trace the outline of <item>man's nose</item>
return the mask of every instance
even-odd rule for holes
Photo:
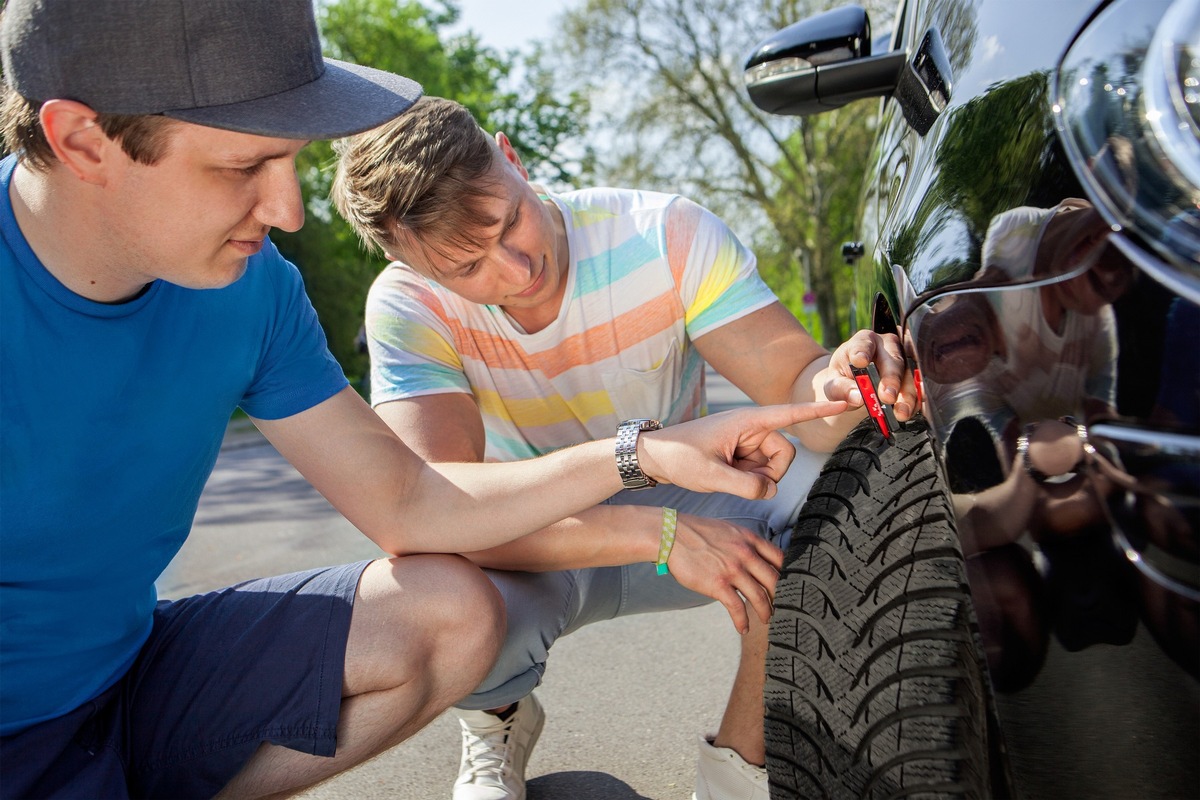
[[[260,200],[254,212],[258,220],[267,226],[289,232],[297,231],[302,227],[305,215],[304,205],[294,161],[289,159],[282,159],[270,164],[263,174],[263,182],[260,187]]]
[[[509,246],[500,247],[499,259],[507,276],[512,280],[526,280],[532,273],[532,261],[523,250]]]

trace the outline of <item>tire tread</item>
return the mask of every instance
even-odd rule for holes
[[[827,462],[799,517],[776,592],[776,613],[771,624],[765,689],[767,760],[773,798],[974,798],[988,795],[987,681],[978,632],[950,503],[924,422],[909,423],[889,447],[867,421],[854,430]]]

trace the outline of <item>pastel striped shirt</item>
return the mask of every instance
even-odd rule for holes
[[[671,425],[706,413],[703,361],[692,340],[777,300],[757,274],[755,257],[717,216],[677,195],[599,187],[551,196],[565,219],[570,259],[562,308],[552,324],[533,334],[522,332],[499,307],[471,303],[398,263],[390,264],[375,281],[368,298],[366,320],[372,364],[372,404],[441,393],[472,393],[481,413],[487,434],[486,459],[505,461],[535,456],[579,442],[612,436],[621,419],[650,416]]]

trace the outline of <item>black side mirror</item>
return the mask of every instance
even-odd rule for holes
[[[783,59],[798,59],[813,68],[871,55],[871,30],[868,15],[862,7],[852,5],[832,10],[801,21],[781,30],[758,44],[746,63],[745,69],[749,72],[758,66],[770,63],[780,64]]]
[[[837,108],[855,99],[891,94],[907,58],[902,51],[875,56],[871,55],[871,31],[868,15],[862,7],[853,5],[832,10],[798,22],[779,31],[759,44],[746,62],[745,80],[750,97],[757,107],[770,113],[785,115],[808,115]]]
[[[831,110],[858,99],[895,95],[900,101],[908,122],[923,135],[949,101],[951,71],[940,36],[935,28],[928,30],[912,58],[904,49],[872,56],[871,28],[866,10],[853,4],[811,17],[781,30],[761,42],[747,60],[744,78],[751,100],[759,108],[773,114],[803,116]]]

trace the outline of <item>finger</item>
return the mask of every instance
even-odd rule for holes
[[[751,455],[741,458],[733,458],[733,466],[747,473],[755,473],[769,477],[773,477],[776,481],[781,476],[773,475],[774,469],[768,458],[760,453],[751,453]]]
[[[734,466],[742,470],[751,471],[761,467],[766,467],[770,464],[768,456],[759,449],[749,453],[735,455]]]
[[[761,619],[766,621],[774,611],[774,601],[775,589],[779,574],[768,562],[760,561],[757,565],[747,571],[747,580],[742,583],[747,588],[742,590],[742,594],[752,600],[753,604]]]
[[[758,450],[743,457],[739,454],[732,464],[738,469],[757,474],[767,478],[773,482],[778,482],[786,472],[796,455],[795,446],[783,434],[772,430],[764,439]]]
[[[779,547],[770,541],[754,536],[753,539],[753,544],[758,554],[766,563],[770,564],[775,573],[775,578],[771,583],[773,587],[775,581],[778,577],[778,571],[782,569],[785,556],[785,552]]]
[[[865,367],[874,357],[876,350],[876,333],[863,329],[858,331],[840,347],[836,349],[836,353],[844,353],[846,362],[859,367]],[[845,372],[842,364],[838,363],[838,372]]]
[[[795,445],[783,434],[775,431],[765,438],[760,448],[760,452],[766,456],[766,464],[758,471],[774,481],[780,480],[786,472],[796,456]]]
[[[742,437],[739,442],[749,439],[755,434],[763,431],[780,429],[811,420],[841,414],[846,408],[846,403],[842,401],[819,401],[817,402],[795,403],[764,406],[745,409],[750,418],[747,432]]]
[[[900,340],[895,334],[877,334],[873,361],[879,374],[879,389],[883,402],[893,404],[898,400],[902,388],[906,365]]]
[[[739,470],[735,464],[730,464],[718,461],[707,466],[702,479],[690,481],[680,485],[693,490],[710,493],[724,493],[747,499],[769,499],[774,496],[776,480],[770,475],[759,474],[758,470],[767,468],[755,468],[748,471]]]
[[[916,400],[918,396],[914,377],[912,372],[905,372],[900,393],[894,405],[894,410],[898,419],[903,422],[911,419],[918,409]]]
[[[730,616],[735,628],[740,634],[745,635],[749,630],[749,618],[740,595],[730,587],[716,599],[725,607]]]
[[[770,593],[760,584],[754,583],[740,592],[744,600],[750,603],[758,617],[764,624],[770,621],[774,608]]]

